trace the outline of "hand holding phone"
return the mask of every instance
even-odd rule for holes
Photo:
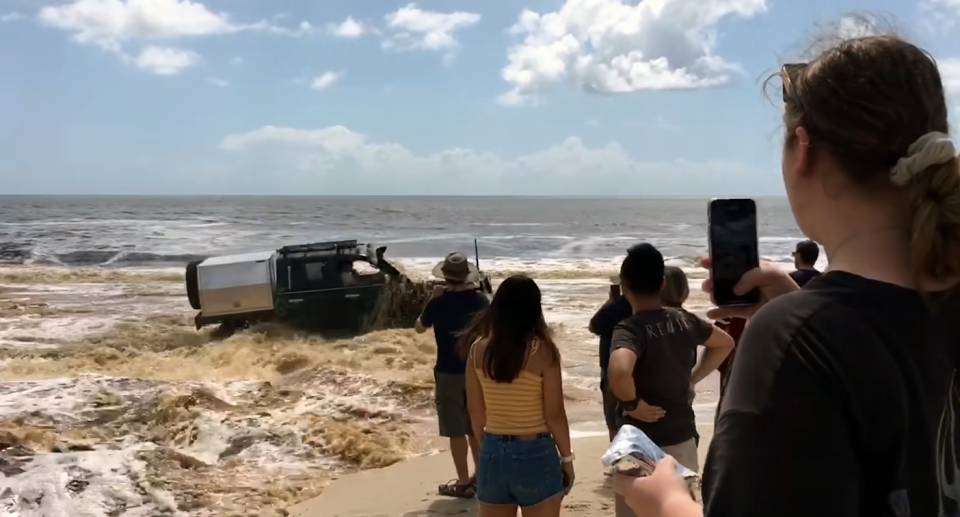
[[[758,303],[753,305],[744,305],[722,306],[707,311],[707,317],[720,322],[728,318],[737,318],[748,319],[767,302],[777,297],[799,289],[796,283],[787,272],[773,264],[766,262],[762,262],[759,267],[747,272],[738,283],[738,288],[746,290],[758,290],[760,294],[760,299]],[[702,291],[712,293],[714,288],[712,279],[706,279],[702,285]],[[702,266],[708,269],[712,268],[712,261],[705,257],[702,261]]]
[[[757,216],[756,204],[753,199],[713,199],[708,206],[709,231],[708,241],[711,262],[710,277],[712,284],[711,300],[719,307],[756,305],[760,300],[760,292],[755,289],[739,295],[734,292],[734,287],[747,272],[759,267]]]

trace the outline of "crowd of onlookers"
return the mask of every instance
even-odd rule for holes
[[[792,274],[767,263],[744,274],[735,292],[760,291],[758,305],[713,308],[706,315],[713,323],[681,308],[688,291],[682,272],[666,267],[661,253],[647,243],[628,250],[609,300],[590,323],[599,336],[604,415],[612,435],[624,422],[636,426],[670,454],[649,477],[633,478],[617,475],[615,486],[625,507],[641,516],[688,517],[820,516],[825,517],[935,517],[960,515],[960,438],[956,426],[960,395],[956,379],[960,330],[960,169],[948,126],[944,87],[936,63],[926,52],[896,36],[876,35],[839,42],[809,62],[784,65],[779,73],[784,101],[783,183],[799,229],[812,240],[798,244]],[[437,271],[448,282],[425,307],[416,330],[434,329],[437,340],[436,395],[440,434],[449,438],[458,478],[438,488],[443,495],[479,498],[482,517],[514,517],[519,506],[527,517],[555,517],[575,480],[575,458],[563,401],[560,352],[545,326],[537,283],[521,275],[505,279],[491,301],[471,287],[476,271],[462,254],[450,254]],[[697,454],[698,433],[692,403],[693,385],[720,368],[722,392],[709,451],[702,469]],[[676,473],[676,461],[703,474],[703,507],[696,503]],[[815,271],[820,247],[825,248],[830,271]],[[467,461],[472,449],[476,470],[471,477]],[[712,292],[712,281],[706,280],[702,291]]]

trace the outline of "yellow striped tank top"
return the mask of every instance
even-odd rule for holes
[[[487,376],[483,370],[483,358],[477,358],[474,353],[477,347],[475,345],[472,350],[474,366],[477,371],[483,394],[486,412],[486,424],[484,431],[491,434],[506,435],[527,435],[548,432],[544,414],[544,404],[542,376],[531,372],[524,366],[517,378],[508,383],[499,383]],[[535,354],[539,348],[539,342],[534,342],[531,347],[530,355]]]

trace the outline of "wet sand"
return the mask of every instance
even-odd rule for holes
[[[289,509],[290,517],[403,517],[452,516],[475,517],[479,515],[476,499],[466,500],[437,496],[437,486],[447,481],[450,476],[450,459],[445,453],[406,461],[390,467],[349,475],[335,481],[319,496]],[[575,467],[576,481],[570,494],[564,498],[562,515],[574,515],[586,517],[606,517],[614,515],[614,496],[610,479],[603,475],[600,457],[606,449],[608,438],[604,436],[584,436],[573,439],[573,448],[578,457]],[[702,465],[712,434],[712,425],[701,425],[700,460]],[[591,434],[589,430],[580,434]]]

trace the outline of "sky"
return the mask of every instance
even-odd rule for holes
[[[323,0],[0,0],[0,194],[269,195],[584,195],[675,196],[780,195],[780,106],[764,98],[761,80],[805,46],[823,23],[833,23],[854,34],[860,29],[848,13],[868,11],[895,20],[900,31],[936,56],[955,112],[960,101],[960,0],[514,0]]]

